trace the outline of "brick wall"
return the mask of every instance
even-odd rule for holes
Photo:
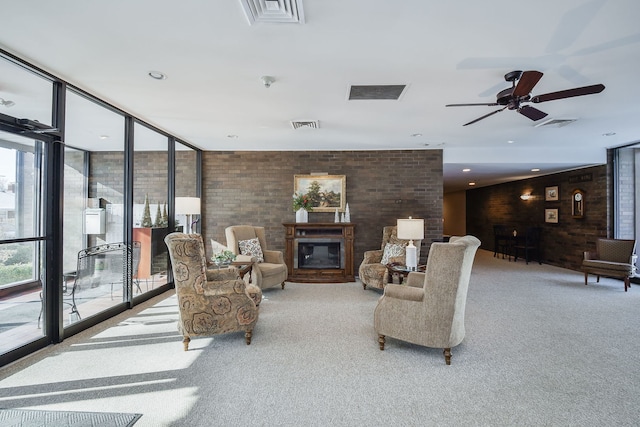
[[[203,222],[202,233],[207,242],[207,254],[211,250],[208,239],[212,238],[220,242],[225,243],[224,229],[229,225],[248,224],[265,226],[269,248],[284,251],[284,228],[282,223],[295,221],[292,203],[294,175],[325,172],[331,175],[346,175],[346,200],[349,204],[352,221],[355,225],[355,269],[360,265],[364,251],[380,247],[383,225],[395,225],[397,218],[411,216],[425,219],[425,243],[442,237],[442,150],[403,150],[399,151],[253,152],[203,152]],[[309,222],[334,222],[334,213],[311,212]],[[426,255],[428,246],[423,243],[422,254]]]
[[[584,250],[595,250],[595,240],[599,237],[609,237],[611,232],[608,227],[610,211],[610,181],[609,166],[602,165],[583,169],[470,190],[467,191],[467,202],[466,221],[467,233],[477,236],[482,242],[482,248],[494,251],[493,224],[504,224],[522,234],[527,226],[542,226],[542,258],[545,263],[579,271]],[[572,191],[578,188],[585,192],[585,217],[580,219],[572,217],[571,200]],[[545,201],[545,189],[549,186],[559,186],[559,201]],[[545,222],[544,214],[545,209],[559,209],[559,220],[557,224]],[[584,182],[574,182],[578,176],[591,174],[592,180]],[[532,198],[526,201],[520,199],[520,194],[531,193]]]

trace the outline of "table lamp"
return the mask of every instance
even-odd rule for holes
[[[406,264],[409,270],[416,271],[418,259],[417,258],[417,249],[414,245],[413,240],[422,240],[424,237],[424,219],[413,219],[410,217],[407,219],[397,219],[397,235],[398,239],[409,240],[409,243],[406,248]]]
[[[200,215],[201,211],[201,203],[200,198],[196,197],[175,197],[175,215],[186,215],[187,219],[187,222],[185,230],[186,233],[193,233],[193,224],[191,220],[192,215]],[[194,223],[198,221],[196,220]]]

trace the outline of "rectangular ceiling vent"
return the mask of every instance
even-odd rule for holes
[[[406,87],[406,85],[351,85],[348,100],[398,100],[402,94]]]
[[[307,120],[303,121],[299,120],[301,121],[291,121],[291,126],[292,124],[293,129],[307,128],[308,129],[318,129],[319,127],[319,121],[317,120]]]
[[[257,23],[297,23],[304,24],[304,15],[302,5],[302,0],[239,0],[242,6],[250,25]]]
[[[543,126],[561,127],[565,126],[571,123],[576,121],[578,119],[550,119],[535,125],[535,127],[545,127]]]

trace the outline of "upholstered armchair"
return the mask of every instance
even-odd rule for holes
[[[359,277],[365,291],[367,287],[383,289],[389,281],[389,274],[386,265],[390,263],[396,263],[405,264],[406,261],[405,248],[410,241],[397,238],[397,226],[384,226],[381,247],[382,248],[375,250],[369,250],[364,253],[364,258],[359,267]],[[420,254],[421,240],[414,240],[414,244],[417,249],[417,258],[420,259]]]
[[[253,259],[255,263],[253,267],[253,283],[257,285],[260,289],[264,289],[279,285],[284,289],[286,280],[288,276],[288,270],[284,261],[284,257],[282,251],[269,250],[267,247],[264,227],[253,226],[249,225],[238,225],[225,228],[227,248],[237,255],[236,261],[248,261]]]
[[[468,236],[453,238],[447,243],[436,242],[431,245],[425,273],[413,272],[407,276],[407,285],[388,284],[374,311],[374,325],[378,338],[380,350],[384,350],[386,336],[423,346],[444,349],[445,364],[451,365],[451,348],[461,343],[465,335],[464,320],[468,286],[474,257],[480,242],[475,236]]]
[[[620,278],[624,280],[625,292],[630,288],[630,277],[634,276],[636,267],[634,257],[636,242],[635,240],[616,239],[605,239],[601,238],[596,240],[596,252],[589,251],[585,252],[582,267],[585,279],[585,286],[588,282],[588,273],[595,274],[599,283],[600,276],[616,278]]]
[[[192,336],[207,336],[241,331],[245,333],[246,344],[250,345],[254,326],[258,319],[258,308],[246,289],[245,282],[239,278],[236,270],[231,269],[207,271],[206,257],[202,237],[197,234],[171,233],[164,238],[169,251],[178,301],[179,313],[178,328],[183,336],[184,351],[187,351]]]

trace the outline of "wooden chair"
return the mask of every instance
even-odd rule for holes
[[[513,248],[514,259],[516,262],[521,251],[523,254],[527,265],[529,263],[532,254],[535,254],[539,264],[541,264],[540,247],[541,227],[528,227],[526,230],[525,235],[519,239],[517,237]]]

